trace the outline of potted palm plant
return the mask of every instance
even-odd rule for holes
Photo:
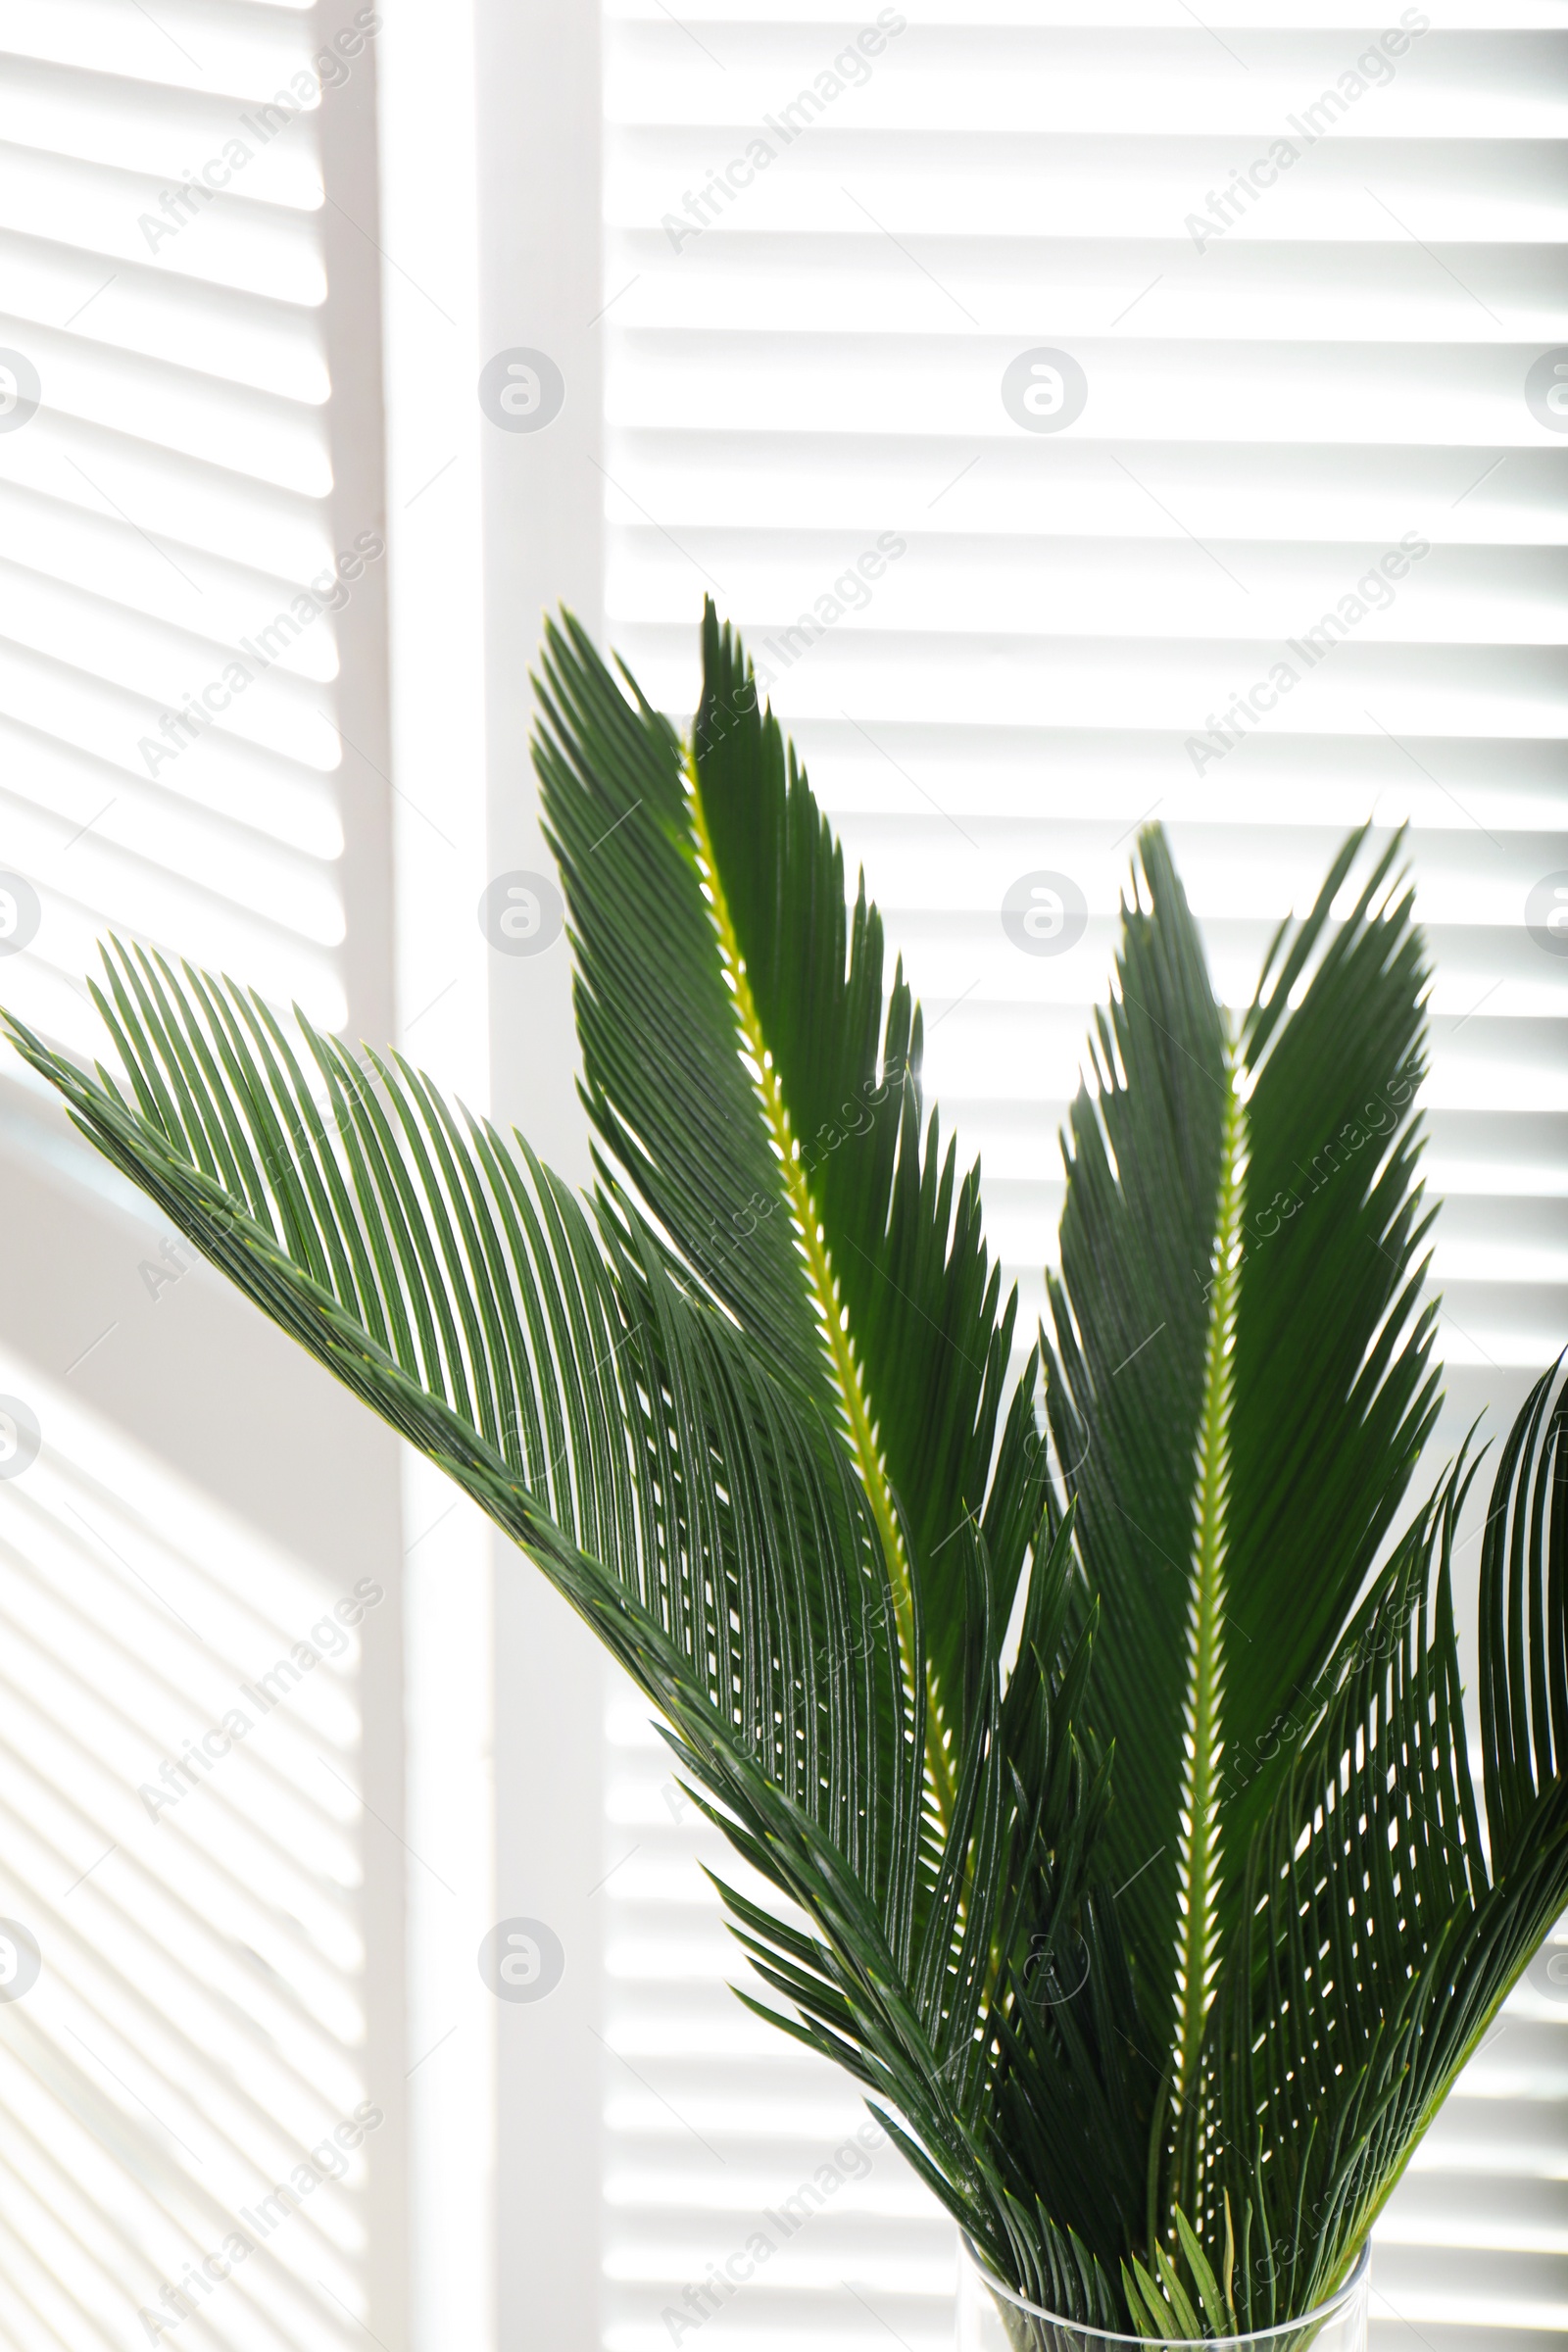
[[[83,1073],[13,1019],[11,1034],[95,1144],[270,1315],[471,1494],[578,1608],[658,1707],[699,1802],[772,1894],[721,1888],[759,1984],[739,1997],[848,2070],[965,2235],[996,2341],[1055,2351],[1136,2340],[1357,2343],[1368,2232],[1427,2125],[1568,1896],[1568,1501],[1562,1391],[1543,1378],[1499,1452],[1479,1554],[1479,1787],[1464,1729],[1453,1592],[1454,1532],[1477,1466],[1463,1459],[1404,1508],[1438,1404],[1416,1116],[1427,965],[1394,847],[1348,840],[1304,919],[1282,926],[1241,1017],[1222,1010],[1163,835],[1141,836],[1115,966],[1064,1144],[1068,1184],[1048,1326],[1026,1349],[982,1237],[980,1187],[922,1105],[920,1014],[796,761],[710,608],[700,710],[683,740],[568,619],[547,639],[536,760],[570,919],[583,1079],[600,1175],[588,1200],[396,1057],[355,1053],[235,985],[116,946],[95,995],[123,1075]]]

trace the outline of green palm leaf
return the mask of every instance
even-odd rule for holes
[[[922,1114],[920,1019],[899,971],[884,1008],[883,926],[861,888],[847,907],[842,855],[773,719],[762,711],[739,648],[707,606],[704,688],[689,751],[644,703],[629,704],[580,629],[548,632],[536,762],[571,918],[586,1102],[613,1168],[752,1339],[840,1425],[876,1514],[908,1640],[911,1584],[920,1583],[930,1662],[932,1790],[940,1817],[952,1803],[970,1658],[964,1580],[950,1544],[966,1517],[984,1511],[992,1612],[1005,1623],[1032,1525],[1020,1503],[1033,1367],[1015,1391],[996,1479],[992,1459],[1015,1317],[981,1237],[978,1165],[958,1183],[955,1149]]]
[[[1171,2018],[1173,2095],[1191,2082],[1221,1938],[1234,1928],[1250,1832],[1268,1813],[1280,1779],[1268,1734],[1329,1657],[1398,1505],[1436,1409],[1430,1309],[1417,1305],[1423,1234],[1408,1106],[1419,1079],[1423,964],[1406,895],[1391,893],[1394,848],[1376,861],[1331,941],[1327,919],[1360,846],[1347,843],[1299,932],[1277,938],[1256,1003],[1233,1036],[1211,993],[1199,938],[1161,834],[1142,840],[1137,903],[1126,914],[1115,1003],[1097,1021],[1094,1097],[1084,1089],[1073,1108],[1051,1398],[1054,1433],[1079,1511],[1084,1565],[1104,1613],[1096,1714],[1116,1744],[1118,1802],[1110,1830],[1120,1907],[1146,2014]]]

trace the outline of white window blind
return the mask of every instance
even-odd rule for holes
[[[1406,823],[1436,969],[1426,1110],[1449,1408],[1435,1445],[1446,1449],[1479,1409],[1505,1417],[1568,1323],[1568,971],[1547,926],[1565,847],[1562,519],[1568,450],[1547,398],[1565,327],[1562,165],[1568,52],[1554,0],[1491,0],[1377,12],[1371,28],[1326,0],[1007,0],[825,17],[817,7],[612,0],[606,26],[607,631],[662,708],[689,714],[701,596],[738,622],[926,1004],[928,1084],[968,1152],[983,1152],[989,1236],[1033,1317],[1062,1198],[1057,1142],[1139,822],[1168,824],[1223,994],[1246,999],[1269,931],[1307,897],[1346,829]],[[699,2310],[704,2348],[951,2341],[952,2235],[885,2152],[722,2303],[681,2300],[827,2158],[855,2110],[835,2077],[748,2025],[721,1985],[738,1965],[691,1865],[692,1830],[668,1818],[662,1764],[614,1702],[606,1858],[611,1917],[606,2347],[632,2352],[694,2339],[670,2315]],[[1379,2231],[1373,2283],[1377,2352],[1533,2352],[1568,2330],[1568,2016],[1546,1980],[1521,1990],[1424,2146]],[[1066,953],[1020,954],[1001,920],[1008,889],[1047,872],[1086,918]]]
[[[670,2343],[858,2352],[891,2328],[910,2352],[953,2352],[954,2232],[921,2184],[873,2124],[849,2076],[814,2059],[744,2010],[729,1991],[739,1954],[699,1864],[772,1906],[777,1898],[748,1872],[683,1794],[642,1696],[627,1683],[613,1692],[607,1718],[606,1828],[605,2330],[606,2352],[660,2352]]]
[[[368,2167],[393,2103],[368,2074],[358,1670],[365,1621],[389,1599],[385,1583],[348,1572],[337,1590],[212,1502],[9,1349],[0,1354],[5,1412],[21,1397],[36,1419],[36,1457],[0,1488],[0,2334],[20,2352],[80,2352],[193,2339],[241,2352],[338,2352],[364,2338]]]
[[[329,402],[325,207],[317,121],[368,66],[372,9],[328,24],[297,7],[179,0],[150,13],[128,0],[13,0],[0,21],[0,862],[26,883],[20,921],[34,937],[8,968],[15,1007],[51,1033],[85,1045],[93,1022],[77,985],[110,924],[240,971],[282,1002],[296,996],[334,1026],[345,1019],[342,741],[336,694],[346,614],[374,592],[381,554],[379,492],[350,513],[343,425]],[[340,189],[343,205],[364,215],[366,190]]]
[[[307,1499],[298,1549],[264,1533],[257,1459],[295,1405],[286,1356],[124,1193],[28,1094],[8,1054],[0,1172],[9,1252],[0,1385],[37,1423],[37,1456],[0,1484],[0,1909],[37,1941],[37,1982],[0,2007],[0,2335],[25,2352],[103,2352],[152,2340],[268,2352],[402,2338],[403,1984],[396,1837],[401,1756],[386,1696],[400,1601],[383,1482],[325,1569]],[[0,12],[0,995],[24,1020],[77,1052],[103,1049],[81,979],[107,930],[231,970],[328,1023],[386,1028],[383,594],[371,10],[195,0],[10,0]],[[249,1446],[206,1422],[190,1360],[205,1345]],[[283,1476],[297,1503],[323,1468],[296,1426]],[[358,1442],[318,1396],[314,1417],[345,1474]]]

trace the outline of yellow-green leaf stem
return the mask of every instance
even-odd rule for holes
[[[909,1673],[916,1671],[910,1571],[903,1534],[832,1267],[823,1223],[794,1140],[779,1079],[750,987],[707,823],[695,760],[688,753],[687,766],[694,833],[726,971],[734,990],[737,1021],[746,1053],[755,1067],[768,1134],[779,1155],[783,1183],[800,1241],[810,1292],[844,1408],[849,1443],[878,1529],[891,1580],[900,1637]],[[952,1816],[953,1775],[928,1687],[926,1757],[932,1803],[944,1830]]]
[[[1240,1275],[1245,1176],[1246,1115],[1233,1055],[1228,1057],[1215,1239],[1208,1295],[1209,1315],[1198,1444],[1187,1715],[1189,1750],[1184,1789],[1174,2082],[1178,2102],[1188,2094],[1196,2074],[1215,1965],[1217,1893],[1219,1888],[1218,1795],[1222,1750],[1223,1633],[1235,1321]]]

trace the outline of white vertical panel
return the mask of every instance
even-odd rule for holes
[[[474,913],[487,877],[482,568],[477,371],[478,243],[472,12],[466,7],[389,0],[378,47],[387,427],[387,514],[398,1046],[481,1114],[489,1103],[488,955]],[[477,2352],[496,2342],[496,2003],[479,1978],[474,1955],[495,1915],[492,1529],[430,1464],[405,1453],[409,1842],[427,1862],[408,1875],[411,2262],[411,2342],[420,2352],[460,2342]]]
[[[388,411],[387,483],[400,1040],[410,1056],[479,1111],[489,1094],[488,954],[474,911],[485,883],[485,666],[480,462],[484,422],[473,388],[480,359],[473,30],[470,9],[390,0],[379,55]]]
[[[484,521],[488,877],[553,872],[541,833],[529,749],[532,669],[543,612],[564,601],[597,631],[602,589],[600,186],[600,11],[581,0],[490,0],[475,12],[480,342],[467,394],[480,420],[480,479]],[[494,1537],[496,1866],[498,1917],[540,1919],[561,1941],[564,1974],[545,1998],[498,2003],[497,2326],[501,2344],[593,2352],[598,2339],[603,2018],[599,1838],[605,1661],[597,1641],[514,1547]],[[568,1182],[588,1176],[564,936],[532,955],[489,954],[490,1102],[499,1124],[515,1124]],[[517,431],[479,406],[480,376],[519,351],[543,353],[561,375],[562,405],[544,425]],[[527,393],[525,379],[508,376],[496,389]]]

